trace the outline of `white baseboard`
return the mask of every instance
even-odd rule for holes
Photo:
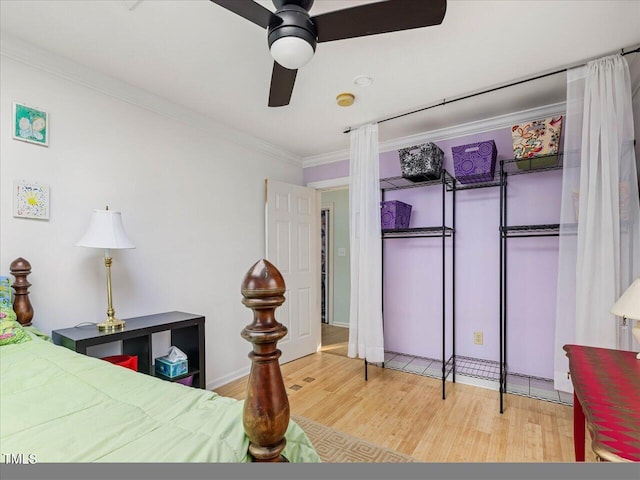
[[[496,391],[499,391],[499,386],[498,382],[474,377],[470,377],[459,373],[456,376],[456,382],[462,384],[484,388]],[[248,366],[221,377],[219,377],[207,383],[206,388],[209,390],[214,390],[218,387],[229,383],[245,376],[249,374],[250,370],[250,366]],[[347,328],[348,328],[349,324],[339,324],[335,323],[332,325]],[[448,375],[447,381],[452,382],[452,375]]]
[[[206,384],[206,388],[209,390],[214,390],[218,387],[229,383],[240,378],[249,374],[250,372],[250,365],[218,378],[211,381]]]

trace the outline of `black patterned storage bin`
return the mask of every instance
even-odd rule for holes
[[[387,201],[381,202],[381,225],[383,230],[406,228],[409,228],[412,206],[397,200]]]
[[[438,146],[431,142],[402,149],[399,149],[399,154],[401,166],[401,173],[403,177],[413,181],[423,181],[439,179],[441,177],[444,153]]]

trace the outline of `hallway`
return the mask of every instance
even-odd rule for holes
[[[322,344],[321,351],[337,355],[347,356],[348,348],[349,328],[336,326],[326,324],[322,324]]]

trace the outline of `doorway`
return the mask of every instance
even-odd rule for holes
[[[331,324],[331,316],[333,312],[332,308],[333,292],[332,293],[333,279],[331,278],[333,261],[333,240],[331,223],[333,219],[333,204],[329,205],[323,205],[321,209],[321,225],[320,229],[321,239],[321,320],[322,324]]]
[[[320,221],[321,263],[321,350],[330,353],[347,356],[349,328],[350,288],[349,222],[349,193],[348,186],[321,191],[321,217]]]
[[[286,284],[285,296],[288,300],[279,311],[279,321],[287,327],[288,333],[277,345],[281,352],[280,363],[285,363],[316,352],[321,345],[320,303],[318,297],[320,291],[319,252],[320,195],[316,189],[286,183],[269,179],[265,179],[265,242],[266,258],[278,268]]]

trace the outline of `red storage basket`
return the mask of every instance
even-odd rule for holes
[[[116,355],[112,356],[104,357],[101,359],[112,363],[136,371],[138,370],[138,357],[130,355]]]

